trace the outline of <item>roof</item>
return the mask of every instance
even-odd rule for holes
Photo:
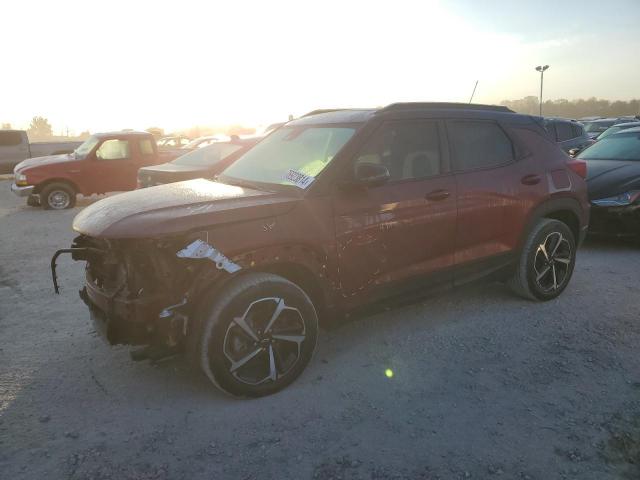
[[[574,119],[570,119],[559,117],[545,117],[545,120],[552,121],[561,121],[573,123],[580,123],[579,121]]]
[[[610,135],[612,136],[616,136],[620,135],[629,134],[640,133],[640,126],[636,127],[634,127],[627,129],[621,130]]]
[[[447,102],[402,102],[400,103],[393,103],[377,111],[380,112],[415,110],[430,110],[434,109],[441,110],[456,110],[479,111],[491,111],[496,112],[515,113],[506,106],[467,103]]]
[[[118,131],[102,132],[92,134],[95,136],[100,138],[104,137],[113,136],[123,135],[142,136],[153,136],[148,132],[143,131],[123,130]]]
[[[633,122],[627,122],[617,123],[611,126],[614,127],[620,127],[624,126],[627,128],[632,128],[636,126],[640,126],[640,121],[637,121]]]
[[[603,118],[589,122],[590,123],[607,123],[611,122],[624,123],[628,123],[624,121],[627,120],[631,122],[637,119],[636,117],[630,116],[624,116],[622,117],[615,117]]]
[[[344,109],[328,109],[314,110],[286,124],[292,126],[317,124],[350,123],[363,123],[369,120],[376,115],[390,114],[402,112],[443,110],[463,112],[472,112],[477,111],[506,114],[514,114],[516,113],[504,106],[476,104],[445,102],[406,102],[404,103],[393,103],[382,108]]]

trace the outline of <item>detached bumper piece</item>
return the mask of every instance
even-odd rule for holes
[[[56,261],[58,257],[62,254],[68,253],[72,255],[72,259],[78,261],[78,260],[85,261],[88,259],[88,255],[93,252],[91,251],[97,252],[97,250],[86,247],[74,247],[66,249],[61,249],[55,252],[51,260],[50,266],[52,275],[52,280],[54,288],[55,293],[59,295],[59,286],[58,286],[56,270],[57,266]]]
[[[590,230],[593,233],[620,236],[640,236],[640,203],[630,205],[622,206],[601,207],[593,205],[591,209]]]

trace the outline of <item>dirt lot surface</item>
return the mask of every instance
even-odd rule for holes
[[[239,401],[222,395],[178,358],[155,365],[131,362],[127,348],[109,348],[94,332],[77,292],[82,283],[82,266],[62,256],[59,269],[62,295],[52,293],[49,266],[50,254],[72,241],[71,221],[86,201],[73,211],[51,212],[30,208],[9,192],[9,182],[0,180],[0,477],[4,479],[263,479],[441,479],[474,478],[545,479],[567,478],[594,479],[640,478],[640,294],[640,246],[612,241],[589,241],[581,250],[572,284],[560,298],[545,304],[522,301],[498,283],[476,286],[348,322],[321,334],[317,353],[303,376],[285,391],[264,399]]]

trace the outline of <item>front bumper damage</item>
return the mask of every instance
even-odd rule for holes
[[[605,207],[592,204],[591,209],[591,216],[589,229],[591,233],[597,234],[621,236],[636,236],[640,235],[640,203],[633,203],[635,204],[620,206],[607,206]]]
[[[198,244],[200,251],[209,255],[201,256],[176,255],[185,251],[185,241],[174,242],[134,241],[109,241],[80,236],[75,239],[71,248],[57,251],[51,261],[52,277],[55,291],[59,291],[56,273],[56,261],[60,254],[71,254],[73,260],[86,262],[85,285],[80,291],[80,297],[87,306],[96,329],[109,344],[143,345],[172,352],[180,351],[184,346],[190,329],[189,321],[195,308],[193,299],[197,298],[204,285],[210,285],[222,268],[232,265],[231,270],[241,269],[206,243]],[[204,262],[198,258],[209,258],[216,263]],[[194,248],[188,251],[193,254]]]

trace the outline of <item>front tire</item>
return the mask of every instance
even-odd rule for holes
[[[72,187],[64,183],[53,183],[44,187],[40,193],[40,202],[43,208],[49,210],[60,210],[72,208],[75,206],[76,200],[76,192]]]
[[[273,394],[289,385],[300,375],[309,362],[315,349],[318,332],[318,320],[315,307],[305,292],[295,284],[277,275],[265,273],[249,273],[236,278],[216,294],[216,298],[204,311],[197,345],[201,369],[214,384],[224,391],[234,396],[257,397]]]
[[[555,298],[561,294],[569,283],[575,266],[576,250],[576,243],[574,235],[570,228],[562,222],[552,219],[543,218],[533,227],[526,240],[513,276],[509,281],[509,285],[515,293],[525,298],[533,300],[547,301]]]

